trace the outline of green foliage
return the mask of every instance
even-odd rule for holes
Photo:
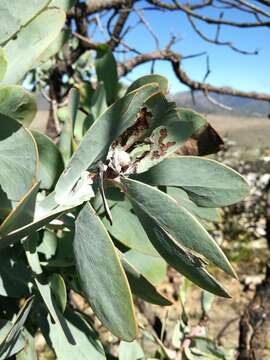
[[[239,201],[248,194],[247,184],[238,173],[219,163],[205,158],[176,156],[175,151],[206,126],[208,122],[202,116],[187,109],[179,109],[166,98],[168,81],[160,75],[149,75],[136,80],[123,95],[117,75],[116,61],[106,46],[99,46],[95,63],[98,84],[83,83],[69,91],[68,106],[60,109],[58,113],[63,125],[57,146],[45,135],[28,129],[36,113],[35,98],[16,83],[23,79],[27,71],[50,58],[63,45],[64,41],[58,41],[65,19],[64,11],[73,4],[69,1],[33,1],[30,7],[22,6],[16,1],[4,1],[0,8],[1,15],[5,13],[5,32],[0,32],[1,51],[0,56],[0,175],[0,295],[8,299],[29,298],[11,326],[12,316],[1,314],[0,357],[4,358],[6,352],[17,354],[17,359],[36,358],[32,335],[40,328],[47,342],[54,350],[58,358],[105,359],[105,352],[95,332],[84,318],[68,305],[68,293],[72,290],[83,294],[97,317],[112,334],[123,340],[120,346],[119,359],[139,359],[143,357],[140,346],[134,340],[138,332],[132,295],[159,306],[169,306],[172,302],[155,288],[165,277],[167,264],[204,289],[216,295],[228,297],[228,293],[207,270],[208,261],[235,278],[235,273],[223,252],[205,229],[210,221],[220,221],[217,208]],[[212,346],[207,339],[196,338],[193,346],[208,349]],[[35,308],[28,323],[26,319],[33,302],[35,296]],[[8,20],[13,11],[18,17],[16,23]],[[204,300],[204,310],[208,310],[208,300]]]

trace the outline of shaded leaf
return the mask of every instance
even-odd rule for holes
[[[103,82],[105,87],[106,92],[107,104],[109,105],[113,103],[116,99],[117,95],[118,82],[117,65],[114,57],[109,47],[102,45],[98,47],[95,63],[96,72],[98,80]]]
[[[91,101],[91,111],[94,117],[94,119],[96,119],[107,109],[106,94],[104,83],[102,82],[101,84],[100,82],[93,94]]]
[[[146,234],[136,215],[133,214],[118,204],[111,209],[111,213],[113,220],[112,226],[105,216],[102,220],[107,229],[113,237],[128,247],[139,251],[145,254],[153,255],[157,255],[156,251],[153,247]]]
[[[22,259],[18,259],[16,256],[17,249],[8,248],[0,250],[0,296],[6,296],[10,298],[18,298],[29,295],[29,287],[28,285],[31,280],[31,272]]]
[[[187,210],[166,194],[152,187],[130,179],[123,179],[124,189],[129,197],[150,217],[154,219],[158,227],[164,230],[181,246],[204,256],[226,272],[232,276],[236,276],[229,262],[217,244],[202,226]]]
[[[175,187],[167,187],[167,194],[176,200],[179,204],[185,208],[199,219],[203,219],[209,221],[215,222],[219,222],[221,219],[220,213],[219,213],[218,209],[214,208],[205,208],[197,206],[194,202],[191,201],[188,195],[183,189]]]
[[[31,131],[34,137],[37,144],[39,156],[39,162],[40,160],[37,178],[40,182],[40,187],[47,190],[51,189],[56,182],[62,172],[64,168],[64,164],[62,156],[58,148],[49,137],[37,131]]]
[[[9,214],[1,225],[0,228],[0,238],[17,229],[32,222],[34,218],[36,199],[39,188],[39,183],[36,183],[22,199],[18,203],[16,206]]]
[[[0,113],[4,114],[20,122],[25,126],[29,126],[33,120],[37,112],[37,106],[36,101],[34,95],[24,90],[21,86],[11,85],[10,86],[6,85],[0,85]]]
[[[74,242],[74,250],[76,265],[81,281],[82,287],[93,310],[102,323],[107,328],[116,336],[127,341],[131,341],[136,337],[137,329],[132,299],[128,283],[123,269],[113,244],[105,228],[88,202],[78,215],[76,222],[76,228]]]
[[[202,288],[217,295],[225,297],[230,297],[219,283],[206,271],[200,258],[183,249],[167,231],[157,225],[154,218],[150,217],[140,208],[134,204],[134,208],[153,244],[165,260],[180,273]]]
[[[224,145],[223,141],[219,135],[213,128],[210,124],[208,124],[199,131],[195,134],[181,147],[176,151],[177,154],[182,155],[186,155],[203,156],[211,154],[214,154],[223,149]]]
[[[167,265],[165,261],[162,257],[158,256],[151,256],[143,254],[133,249],[125,252],[125,257],[131,264],[133,266],[148,280],[156,286],[158,285],[165,279],[167,270]]]
[[[16,343],[26,320],[28,316],[34,300],[34,297],[30,297],[32,298],[27,299],[17,315],[10,329],[0,344],[0,356],[1,356],[5,353],[9,354]]]
[[[61,275],[55,273],[55,274],[50,275],[49,278],[51,290],[54,296],[61,311],[64,312],[66,307],[67,301],[67,292],[64,280]]]
[[[126,273],[132,293],[137,296],[150,303],[163,306],[167,306],[173,304],[169,300],[157,291],[153,284],[149,281],[132,265],[128,261],[125,255],[119,252],[119,254],[121,261]]]
[[[65,162],[66,164],[72,154],[72,149],[73,131],[79,104],[80,95],[79,91],[75,88],[73,88],[69,91],[68,100],[68,113],[62,130],[61,133],[59,141],[59,148],[63,156]]]

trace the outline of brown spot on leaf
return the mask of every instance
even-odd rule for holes
[[[222,149],[224,145],[224,143],[222,139],[213,127],[209,123],[206,128],[196,134],[191,138],[181,147],[176,151],[177,154],[182,155],[204,156],[216,153]]]
[[[123,147],[124,148],[122,149],[126,151],[146,134],[147,131],[146,131],[149,127],[149,122],[152,116],[152,113],[145,107],[143,107],[138,114],[136,122],[131,126],[125,130],[123,134],[116,140],[115,145],[121,144],[119,145]]]
[[[164,141],[167,136],[168,136],[168,132],[166,128],[162,128],[159,132],[160,136],[158,140],[158,150],[156,150],[152,151],[151,158],[152,160],[157,159],[158,159],[163,156],[165,156],[167,151],[170,147],[174,146],[176,142],[172,141],[170,142],[169,140],[166,144]]]

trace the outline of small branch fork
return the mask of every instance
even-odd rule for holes
[[[149,62],[153,73],[155,64],[159,61],[165,61],[171,64],[172,70],[179,81],[190,89],[193,94],[196,90],[202,91],[209,100],[217,105],[225,107],[210,96],[211,93],[231,95],[270,102],[270,94],[242,91],[228,87],[218,87],[205,82],[210,72],[209,60],[206,52],[201,52],[188,55],[178,53],[172,49],[176,43],[182,38],[173,33],[166,47],[161,47],[160,40],[153,26],[147,17],[147,13],[151,11],[157,11],[166,13],[177,12],[184,14],[193,30],[203,41],[219,46],[223,46],[243,55],[257,55],[259,50],[245,50],[231,41],[222,39],[222,26],[238,28],[270,28],[270,0],[199,0],[195,2],[184,0],[172,0],[168,1],[156,0],[96,0],[94,1],[77,2],[75,8],[68,13],[67,26],[72,26],[73,35],[78,39],[78,46],[74,49],[70,49],[64,60],[56,62],[54,72],[61,75],[66,73],[72,77],[74,72],[72,65],[85,51],[90,50],[97,51],[99,44],[89,34],[94,34],[97,30],[103,35],[108,46],[117,54],[122,54],[126,60],[118,63],[118,72],[120,76],[125,76],[138,66]],[[192,80],[183,69],[182,64],[184,60],[201,56],[207,56],[208,65],[205,79],[201,81]],[[137,26],[143,26],[153,39],[154,50],[146,53],[128,43],[127,36],[131,34]],[[202,23],[215,27],[214,37],[207,35],[201,28]],[[239,20],[235,21],[230,18],[231,9],[240,13],[239,19],[245,19],[245,21]],[[211,16],[205,16],[205,9],[212,10],[207,13],[215,15]]]

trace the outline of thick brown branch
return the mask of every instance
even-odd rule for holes
[[[171,64],[174,72],[179,81],[189,87],[192,91],[196,91],[200,90],[206,93],[210,92],[215,93],[236,96],[253,99],[264,101],[270,101],[270,94],[261,93],[253,92],[248,92],[242,91],[228,87],[218,87],[213,85],[192,80],[180,66],[181,62],[182,56],[170,50],[161,50],[136,56],[123,63],[118,64],[118,70],[119,76],[123,76],[127,74],[133,70],[137,66],[155,60],[162,60],[169,61]]]
[[[136,66],[155,60],[166,60],[170,61],[174,58],[175,54],[169,50],[160,50],[149,53],[147,53],[136,56],[122,63],[118,63],[118,72],[119,76],[124,76],[133,70]],[[175,59],[175,61],[179,60],[179,54]]]
[[[246,98],[254,99],[264,101],[270,101],[270,94],[261,93],[253,92],[247,92],[228,87],[220,87],[214,86],[210,84],[198,82],[191,79],[188,76],[181,68],[177,62],[172,61],[172,66],[176,76],[181,82],[189,87],[192,91],[200,90],[207,93],[209,92],[228,95],[236,96]]]

